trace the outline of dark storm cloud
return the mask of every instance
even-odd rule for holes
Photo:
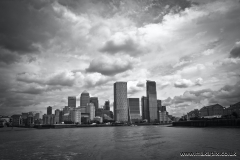
[[[9,50],[3,49],[0,48],[0,62],[2,62],[6,64],[10,64],[16,62],[18,62],[21,58],[17,53],[8,51]]]
[[[102,75],[111,76],[124,72],[133,68],[131,61],[120,61],[112,60],[112,62],[106,59],[96,59],[92,60],[89,66],[86,70],[86,72],[92,73],[97,72],[97,73],[101,73]]]
[[[39,102],[36,97],[36,95],[28,94],[23,94],[15,93],[11,92],[13,93],[7,94],[5,95],[4,99],[1,99],[0,102],[2,105],[1,107],[10,107],[8,108],[16,107],[27,106],[35,104],[35,105],[40,103]]]
[[[49,77],[44,78],[36,74],[24,73],[18,74],[16,79],[19,81],[27,83],[35,83],[43,85],[50,85],[69,86],[73,86],[75,82],[75,79],[73,75],[68,75],[68,74],[64,72],[59,72],[61,73],[57,73]]]
[[[57,90],[61,90],[62,87],[56,86],[38,86],[30,85],[30,86],[23,89],[24,90],[14,91],[17,93],[22,93],[31,94],[35,95],[42,94],[45,92],[48,92]]]
[[[35,94],[43,94],[41,93],[45,92],[45,88],[40,87],[42,88],[36,87],[30,86],[32,87],[29,87],[21,91],[15,91],[19,93]]]
[[[230,52],[230,57],[233,58],[239,58],[240,56],[240,42],[238,42]]]
[[[75,82],[75,78],[73,76],[69,75],[66,74],[68,73],[62,72],[57,74],[56,74],[48,79],[46,82],[46,84],[50,85],[54,85],[67,86],[73,86]]]
[[[59,28],[58,21],[56,21],[55,15],[51,6],[52,1],[43,1],[33,0],[29,1],[25,0],[21,0],[17,1],[10,0],[8,1],[0,1],[0,46],[5,49],[14,52],[21,54],[34,53],[40,50],[38,46],[42,44],[47,43],[47,40],[51,38],[55,35]]]
[[[104,52],[114,54],[123,52],[133,56],[141,54],[144,51],[139,50],[140,46],[135,42],[131,39],[130,38],[123,41],[123,42],[118,44],[112,40],[106,42],[104,46],[99,50],[102,52]]]
[[[60,4],[67,7],[76,13],[82,13],[97,14],[105,18],[114,17],[112,16],[118,15],[122,15],[129,18],[134,22],[139,25],[144,25],[150,23],[157,23],[162,22],[163,18],[166,14],[173,13],[179,13],[180,11],[185,9],[191,7],[192,4],[191,1],[185,0],[146,0],[142,1],[134,0],[91,0],[87,1],[81,0],[83,1],[58,0]]]

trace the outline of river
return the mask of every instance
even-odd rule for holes
[[[133,127],[127,126],[121,127],[100,127],[78,128],[48,129],[23,129],[13,128],[13,130],[0,128],[0,159],[35,159],[48,159],[79,160],[79,159],[86,160],[146,160],[150,159],[157,160],[167,159],[171,160],[176,159],[212,159],[240,159],[240,128],[190,128],[178,127],[156,126],[137,126]],[[238,153],[236,157],[181,157],[179,152],[204,152],[202,151],[234,152]]]

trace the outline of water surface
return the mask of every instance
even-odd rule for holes
[[[167,159],[171,160],[176,159],[223,159],[240,159],[240,128],[185,128],[177,127],[155,126],[141,126],[131,127],[125,126],[123,127],[102,127],[80,128],[47,129],[21,129],[5,130],[0,128],[0,159],[63,159],[76,160],[80,159],[107,160],[124,160]],[[229,152],[233,151],[237,152],[238,157],[180,157],[180,152],[201,152],[204,151],[210,151]]]

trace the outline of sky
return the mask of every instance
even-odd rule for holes
[[[17,0],[1,0],[0,5],[0,115],[9,115],[32,111],[46,113],[47,106],[52,106],[54,110],[63,108],[67,103],[67,96],[77,96],[77,107],[80,103],[79,98],[81,93],[85,90],[92,96],[98,97],[100,106],[102,106],[106,100],[110,100],[112,110],[113,98],[113,83],[120,81],[128,82],[128,98],[140,98],[146,95],[146,80],[156,81],[157,87],[157,98],[162,100],[162,105],[166,105],[168,113],[175,116],[180,116],[194,109],[200,109],[201,107],[217,103],[225,107],[240,101],[240,4],[238,0],[219,1],[209,0],[80,0]]]

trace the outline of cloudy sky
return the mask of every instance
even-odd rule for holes
[[[170,114],[179,116],[195,108],[200,108],[206,105],[218,103],[226,107],[240,101],[240,2],[236,0],[220,1],[208,0],[196,0],[192,1],[182,0],[83,0],[79,1],[71,0],[18,0],[1,0],[0,5],[0,114],[11,114],[29,111],[41,111],[45,114],[47,106],[53,106],[53,109],[62,108],[67,104],[67,96],[79,96],[85,89],[93,96],[99,97],[100,105],[103,105],[105,100],[109,99],[112,105],[113,99],[113,83],[117,81],[128,81],[128,97],[135,97],[139,98],[146,95],[146,80],[154,80],[157,84],[157,97],[162,100]]]

